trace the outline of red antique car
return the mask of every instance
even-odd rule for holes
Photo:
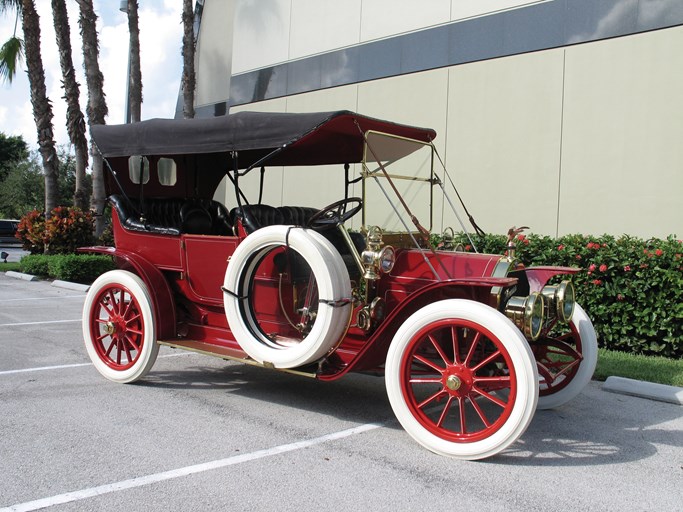
[[[523,434],[538,407],[554,408],[575,397],[590,380],[597,360],[597,340],[590,319],[575,301],[570,268],[525,268],[515,260],[513,229],[506,255],[480,254],[429,244],[433,211],[451,210],[458,216],[449,195],[454,187],[432,143],[435,131],[373,119],[347,111],[306,114],[271,114],[250,112],[199,120],[152,120],[129,125],[92,127],[92,136],[105,160],[107,190],[111,204],[115,247],[90,247],[82,250],[112,255],[120,268],[97,278],[87,295],[83,313],[84,343],[94,364],[104,377],[123,384],[143,378],[153,365],[161,344],[330,382],[354,371],[384,375],[390,403],[400,423],[415,440],[436,453],[466,459],[488,458],[506,448]],[[264,186],[279,187],[300,168],[345,179],[336,201],[325,207],[267,205],[262,202]],[[221,181],[236,190],[231,209],[213,198]],[[348,230],[350,219],[359,213],[359,230]],[[314,203],[317,192],[310,187],[307,204]]]

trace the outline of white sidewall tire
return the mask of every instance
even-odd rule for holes
[[[103,376],[112,381],[119,383],[129,383],[137,381],[146,375],[155,363],[159,349],[156,338],[156,330],[151,297],[146,285],[137,275],[121,270],[115,270],[104,273],[96,279],[87,293],[83,309],[82,324],[85,346],[89,356],[95,367]],[[94,345],[95,334],[91,330],[91,316],[97,300],[101,292],[112,285],[120,285],[126,288],[136,299],[142,315],[144,326],[143,345],[135,364],[128,369],[119,371],[108,366],[100,357]]]
[[[241,305],[249,290],[250,283],[258,263],[266,253],[275,248],[288,245],[306,260],[315,276],[320,299],[333,301],[351,298],[351,291],[348,273],[341,257],[328,241],[313,231],[289,226],[277,225],[259,229],[245,238],[233,253],[227,268],[223,287],[233,293],[224,292],[224,306],[229,325],[235,339],[249,356],[260,363],[270,362],[277,368],[295,368],[320,359],[338,343],[347,328],[351,312],[351,303],[338,307],[320,303],[313,328],[297,346],[283,347],[275,346],[258,328],[248,313],[243,314],[242,307],[249,308],[249,304]]]
[[[593,324],[588,316],[581,306],[576,303],[571,323],[581,339],[581,353],[583,358],[576,373],[571,381],[563,388],[555,393],[543,396],[539,396],[538,404],[538,408],[543,410],[560,407],[574,398],[582,391],[592,378],[597,364],[598,356],[598,349],[597,336]]]
[[[449,299],[433,303],[417,311],[406,320],[396,333],[390,346],[387,357],[385,378],[388,396],[394,413],[403,427],[416,441],[437,454],[468,460],[475,460],[492,456],[502,451],[522,435],[533,418],[538,398],[538,377],[536,363],[526,340],[510,320],[494,309],[478,302],[460,299]],[[444,439],[428,431],[413,415],[401,391],[401,361],[414,336],[429,324],[448,318],[466,320],[476,323],[489,330],[503,345],[509,354],[517,379],[517,394],[513,408],[506,422],[496,431],[486,438],[477,441],[457,443]]]

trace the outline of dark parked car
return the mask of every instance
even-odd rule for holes
[[[400,423],[414,439],[436,453],[466,459],[480,459],[499,453],[522,435],[537,410],[557,407],[574,398],[590,380],[597,360],[597,341],[591,321],[575,300],[571,277],[578,269],[559,267],[523,267],[515,257],[515,229],[511,229],[506,255],[473,253],[430,245],[431,218],[452,202],[446,190],[454,186],[433,146],[434,130],[397,124],[343,111],[307,114],[242,113],[211,119],[146,121],[124,126],[92,126],[93,138],[105,159],[115,247],[89,247],[83,251],[113,255],[119,268],[101,275],[89,290],[82,315],[86,348],[97,370],[113,382],[128,383],[142,378],[153,367],[160,344],[326,381],[336,380],[353,371],[385,376],[389,401]],[[260,180],[260,187],[282,189],[283,180],[306,188],[295,167],[310,166],[319,176],[347,176],[336,201],[319,209],[299,204],[284,206],[247,201],[249,179]],[[229,209],[213,195],[225,176],[235,189],[235,208]],[[358,213],[361,219],[360,232],[349,232],[344,223]],[[387,201],[393,214],[373,215]],[[310,200],[315,201],[317,191],[310,185]]]
[[[0,243],[19,243],[15,236],[18,226],[19,220],[14,220],[0,219]]]

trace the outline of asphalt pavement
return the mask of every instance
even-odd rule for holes
[[[484,462],[463,462],[434,455],[414,442],[394,419],[381,378],[354,374],[331,384],[161,347],[159,360],[143,382],[120,386],[102,378],[89,362],[82,341],[80,317],[85,293],[52,286],[46,281],[28,282],[0,276],[0,510],[164,510],[338,510],[421,511],[439,508],[476,509],[482,511],[639,510],[679,511],[683,474],[683,409],[678,405],[606,392],[602,383],[592,382],[580,396],[556,411],[538,411],[526,433],[506,451]]]

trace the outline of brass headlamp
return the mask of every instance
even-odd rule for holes
[[[558,320],[565,323],[569,323],[572,318],[575,306],[575,290],[571,281],[566,280],[557,285],[548,285],[543,288],[541,292],[548,302],[549,309],[557,315]]]
[[[546,313],[545,296],[537,292],[533,292],[528,297],[514,296],[508,302],[505,308],[505,313],[530,341],[535,341],[540,335],[544,324]]]
[[[389,273],[393,268],[395,261],[395,249],[391,246],[384,246],[382,239],[382,231],[378,226],[373,226],[369,228],[367,235],[367,245],[361,256],[361,260],[364,268],[364,279],[373,281],[380,279],[380,273]]]

